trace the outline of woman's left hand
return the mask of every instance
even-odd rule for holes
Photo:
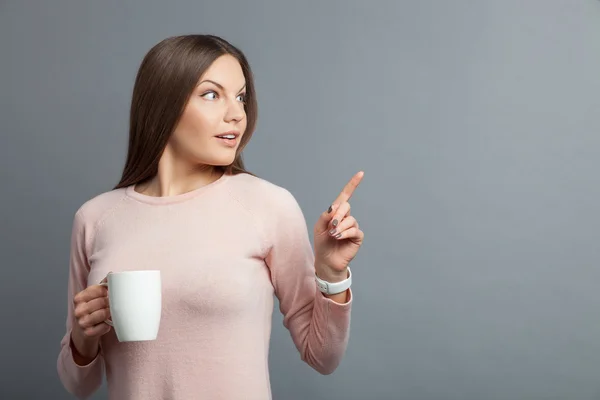
[[[361,170],[350,180],[328,210],[321,215],[314,227],[315,267],[317,276],[322,279],[331,282],[341,281],[347,278],[347,268],[349,264],[356,255],[363,241],[364,234],[359,228],[358,223],[354,217],[350,215],[350,208],[349,199],[362,180],[364,174]]]

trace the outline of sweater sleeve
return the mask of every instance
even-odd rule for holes
[[[61,347],[57,362],[57,369],[59,377],[66,390],[78,398],[84,399],[92,395],[101,386],[103,373],[103,359],[100,353],[88,365],[80,366],[74,362],[71,344],[71,333],[74,320],[74,308],[73,299],[76,294],[87,287],[87,279],[90,269],[86,253],[86,237],[89,233],[80,209],[75,215],[72,229],[68,286],[68,296],[66,327],[66,332],[60,343]]]
[[[271,276],[282,314],[284,326],[289,330],[293,341],[301,356],[301,359],[321,374],[331,374],[338,366],[346,350],[349,336],[352,295],[350,291],[347,303],[340,304],[324,296],[317,288],[315,280],[314,256],[305,219],[298,203],[289,191],[282,189],[281,196],[277,196],[274,205],[276,209],[269,217],[270,224],[266,227],[269,246],[266,262],[271,272]]]

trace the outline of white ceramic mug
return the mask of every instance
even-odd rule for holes
[[[107,281],[99,284],[107,287],[110,306],[111,319],[104,321],[113,327],[119,342],[142,341],[156,340],[158,334],[161,317],[162,305],[161,276],[159,270],[141,270],[111,273],[107,274]]]

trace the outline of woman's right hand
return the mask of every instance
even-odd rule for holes
[[[86,338],[98,338],[110,331],[111,327],[103,321],[110,318],[108,291],[106,287],[102,285],[92,285],[77,294],[74,298],[74,316],[76,320],[76,326]]]
[[[96,356],[98,352],[100,337],[111,331],[111,326],[103,322],[110,318],[108,291],[106,287],[102,285],[91,285],[74,296],[74,317],[75,319],[72,331],[71,338],[77,354],[74,354],[75,360],[79,365],[84,365],[92,361]]]

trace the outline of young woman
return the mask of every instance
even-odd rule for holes
[[[320,373],[329,374],[337,368],[348,343],[352,296],[349,265],[362,243],[364,235],[350,211],[348,200],[364,175],[358,172],[314,225],[314,254],[303,214],[291,192],[246,172],[240,154],[254,131],[257,115],[256,95],[251,70],[243,53],[222,38],[208,35],[188,35],[169,38],[155,45],[144,58],[135,81],[131,108],[129,148],[122,178],[115,188],[84,203],[74,215],[71,250],[66,329],[57,363],[59,377],[67,390],[81,399],[89,396],[99,388],[105,371],[110,399],[126,400],[205,399],[271,399],[268,356],[274,296],[278,297],[285,324],[303,360]],[[110,271],[160,269],[162,282],[162,320],[156,341],[120,342],[105,320],[110,317],[107,289],[100,284]]]

